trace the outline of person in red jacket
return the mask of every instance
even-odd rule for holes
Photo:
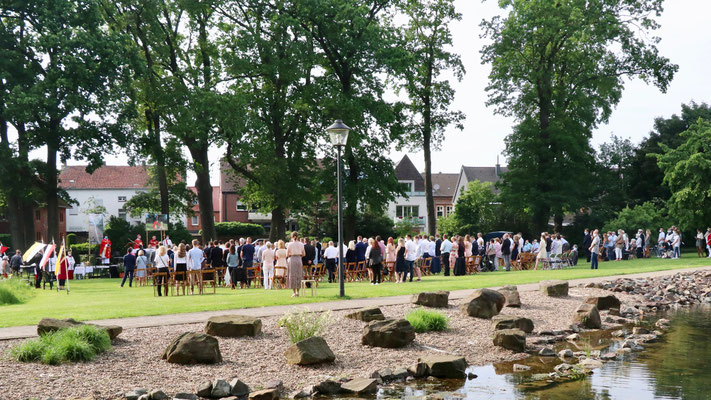
[[[139,233],[133,244],[133,249],[138,249],[142,247],[143,247],[143,243],[141,239],[141,235]]]
[[[105,236],[102,240],[100,244],[100,255],[102,259],[102,264],[108,264],[110,263],[111,251],[111,247],[112,243],[111,242],[107,236]]]

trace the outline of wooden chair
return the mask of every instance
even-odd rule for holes
[[[422,275],[425,276],[431,275],[431,273],[432,257],[426,257],[428,258],[424,258],[422,263],[421,270]]]
[[[154,281],[152,278],[153,274],[156,273],[157,269],[158,268],[152,267],[147,267],[146,270],[146,282],[151,282],[151,285]]]
[[[167,290],[163,289],[170,285],[169,280],[169,274],[165,272],[156,272],[151,275],[152,280],[153,292],[155,298],[158,292],[158,282],[160,281],[162,286],[160,290],[164,290],[167,295]]]
[[[217,282],[217,271],[213,269],[203,269],[196,271],[200,273],[200,295],[205,293],[204,289],[206,285],[211,286],[213,290],[213,294],[217,293],[216,292]]]
[[[468,274],[472,274],[475,272],[473,271],[474,265],[474,260],[475,256],[466,256],[465,259],[465,269],[467,276]]]
[[[510,262],[513,270],[518,271],[522,270],[521,269],[521,262],[520,264],[521,259],[520,252],[514,260],[513,258]]]
[[[218,267],[213,269],[217,272],[216,280],[217,278],[217,284],[220,285],[224,286],[226,285],[225,278],[226,271],[226,267]]]
[[[367,261],[358,261],[356,267],[356,272],[355,276],[356,280],[364,280],[368,273],[368,265]]]
[[[274,276],[272,280],[273,282],[272,287],[280,289],[281,288],[286,288],[286,283],[287,267],[275,266],[274,269]]]
[[[395,273],[396,275],[395,268],[395,263],[394,261],[390,261],[388,262],[384,262],[384,269],[387,269],[388,271],[389,280],[392,282],[395,281]]]
[[[175,295],[180,296],[180,289],[181,287],[184,295],[186,295],[187,277],[185,272],[174,272],[176,271],[170,273],[170,279],[171,295]],[[175,294],[172,293],[175,288]]]
[[[316,282],[317,287],[319,282],[322,278],[324,273],[325,267],[323,263],[319,263],[314,266],[313,267],[312,279]]]
[[[477,273],[481,272],[481,266],[482,256],[476,255],[478,256],[474,256],[472,268],[473,274],[477,274]]]
[[[192,282],[191,289],[191,293],[192,295],[196,285],[199,292],[197,293],[202,294],[202,275],[201,270],[189,270],[186,275],[188,279],[188,282],[186,282],[186,286]]]
[[[357,276],[357,263],[353,262],[351,263],[344,263],[346,281],[350,281],[351,282],[355,281],[355,280]]]
[[[246,272],[247,276],[247,279],[250,280],[254,281],[254,287],[260,287],[261,282],[260,275],[261,268],[261,264],[257,263],[255,263],[252,267],[248,268],[247,268]]]
[[[531,253],[520,253],[519,256],[519,263],[521,270],[530,270],[535,264],[535,254]]]

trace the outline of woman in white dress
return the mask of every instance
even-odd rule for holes
[[[262,252],[262,268],[264,280],[264,288],[267,290],[273,289],[272,288],[274,273],[274,268],[275,252],[273,246],[271,242],[267,242],[265,245],[265,249]]]
[[[539,261],[542,259],[546,259],[548,258],[546,249],[547,245],[546,238],[547,234],[542,232],[540,240],[539,250],[538,254],[536,258],[536,263],[534,269],[535,270],[539,269],[538,268]]]

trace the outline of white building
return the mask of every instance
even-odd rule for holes
[[[88,232],[88,214],[87,210],[99,206],[105,207],[106,211],[105,222],[110,216],[114,216],[125,219],[132,223],[140,222],[141,218],[131,218],[123,208],[124,204],[137,193],[149,190],[147,166],[102,166],[90,174],[85,170],[86,166],[64,166],[59,176],[59,186],[66,191],[71,198],[79,204],[67,209],[67,232]]]

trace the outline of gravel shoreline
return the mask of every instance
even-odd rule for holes
[[[334,312],[332,321],[323,336],[336,355],[336,361],[332,364],[313,367],[288,366],[283,353],[290,346],[286,332],[277,326],[278,317],[262,318],[263,334],[255,338],[218,338],[224,362],[214,365],[181,366],[167,363],[159,358],[162,352],[172,339],[183,332],[204,330],[204,324],[192,324],[124,330],[111,351],[98,357],[94,362],[49,366],[41,364],[15,362],[8,357],[9,348],[21,341],[17,340],[0,342],[0,397],[7,400],[36,398],[41,399],[120,399],[126,391],[136,388],[161,389],[170,395],[180,392],[195,392],[197,386],[208,380],[237,377],[249,385],[252,391],[262,389],[269,381],[282,380],[288,393],[327,379],[368,377],[374,370],[413,365],[423,354],[451,354],[465,357],[469,365],[484,365],[500,361],[510,361],[528,357],[525,353],[516,353],[494,346],[492,342],[493,327],[490,321],[468,317],[459,311],[458,306],[463,300],[450,301],[450,308],[442,310],[450,319],[448,331],[418,334],[413,344],[401,349],[372,348],[361,345],[361,333],[365,323],[344,318],[349,311]],[[567,298],[551,298],[536,292],[520,292],[522,307],[518,309],[505,307],[500,315],[519,315],[532,319],[535,325],[534,333],[528,336],[527,341],[531,344],[537,337],[536,332],[568,329],[575,310],[588,296],[605,296],[609,291],[592,288],[571,287]],[[386,318],[400,318],[416,306],[411,305],[381,306]],[[624,305],[633,305],[640,301],[639,297],[623,293],[615,293]]]

